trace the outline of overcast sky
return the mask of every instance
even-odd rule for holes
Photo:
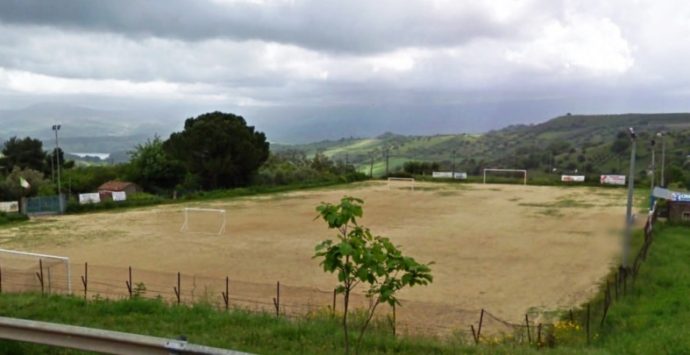
[[[0,109],[16,109],[40,103],[63,103],[87,107],[159,113],[177,128],[189,116],[215,110],[239,113],[279,142],[348,136],[372,136],[388,131],[410,134],[483,131],[515,123],[537,122],[565,113],[679,112],[690,111],[690,1],[631,0],[607,1],[509,0],[473,1],[451,0],[349,0],[345,1],[253,0],[177,1],[0,0]]]

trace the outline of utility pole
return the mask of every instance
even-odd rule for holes
[[[634,187],[635,163],[636,149],[636,135],[632,126],[629,130],[631,142],[631,151],[629,168],[627,204],[626,213],[626,219],[623,243],[622,262],[622,266],[625,270],[626,273],[629,268],[629,252],[632,233],[632,226],[633,222],[632,215],[633,193]]]
[[[662,145],[662,149],[661,168],[660,185],[661,187],[665,187],[665,136],[662,132],[658,132],[660,133],[657,133],[657,136],[661,137]]]

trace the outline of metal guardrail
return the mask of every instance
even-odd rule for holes
[[[236,351],[191,344],[183,340],[177,340],[127,333],[90,328],[4,317],[0,317],[0,339],[19,341],[110,354],[182,354],[235,355],[247,355],[249,354]]]

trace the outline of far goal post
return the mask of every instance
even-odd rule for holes
[[[483,169],[483,183],[486,184],[487,180],[487,172],[509,173],[519,173],[523,175],[523,184],[526,185],[527,183],[527,170],[523,169],[504,169],[486,168],[488,169]]]
[[[213,226],[213,233],[219,235],[225,233],[226,229],[227,220],[226,213],[225,209],[194,208],[193,208],[183,208],[184,219],[183,224],[179,231],[184,232],[190,231],[190,222],[193,223],[192,219],[201,219],[201,217],[194,218],[194,216],[201,215],[216,215],[216,221],[211,223],[203,223],[206,227],[215,225],[218,227],[217,232]]]
[[[410,190],[414,190],[415,188],[415,179],[413,178],[405,178],[389,177],[388,180],[388,189],[395,188],[393,187],[405,188],[409,188]]]

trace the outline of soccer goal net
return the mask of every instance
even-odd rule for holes
[[[72,290],[71,279],[71,270],[69,258],[60,256],[49,255],[4,249],[0,249],[0,291],[5,292],[38,292],[71,294]]]
[[[220,235],[225,233],[227,220],[226,217],[226,210],[222,209],[194,208],[186,208],[183,210],[184,220],[182,226],[180,229],[181,232],[191,232],[210,233]]]
[[[527,183],[527,170],[521,169],[483,169],[483,183],[486,184],[487,182],[487,175],[497,175],[505,179],[508,179],[518,177],[522,180],[524,185],[528,184]]]
[[[415,179],[413,178],[403,178],[389,177],[388,180],[388,188],[391,189],[397,188],[400,189],[407,189],[414,190],[415,186]]]

